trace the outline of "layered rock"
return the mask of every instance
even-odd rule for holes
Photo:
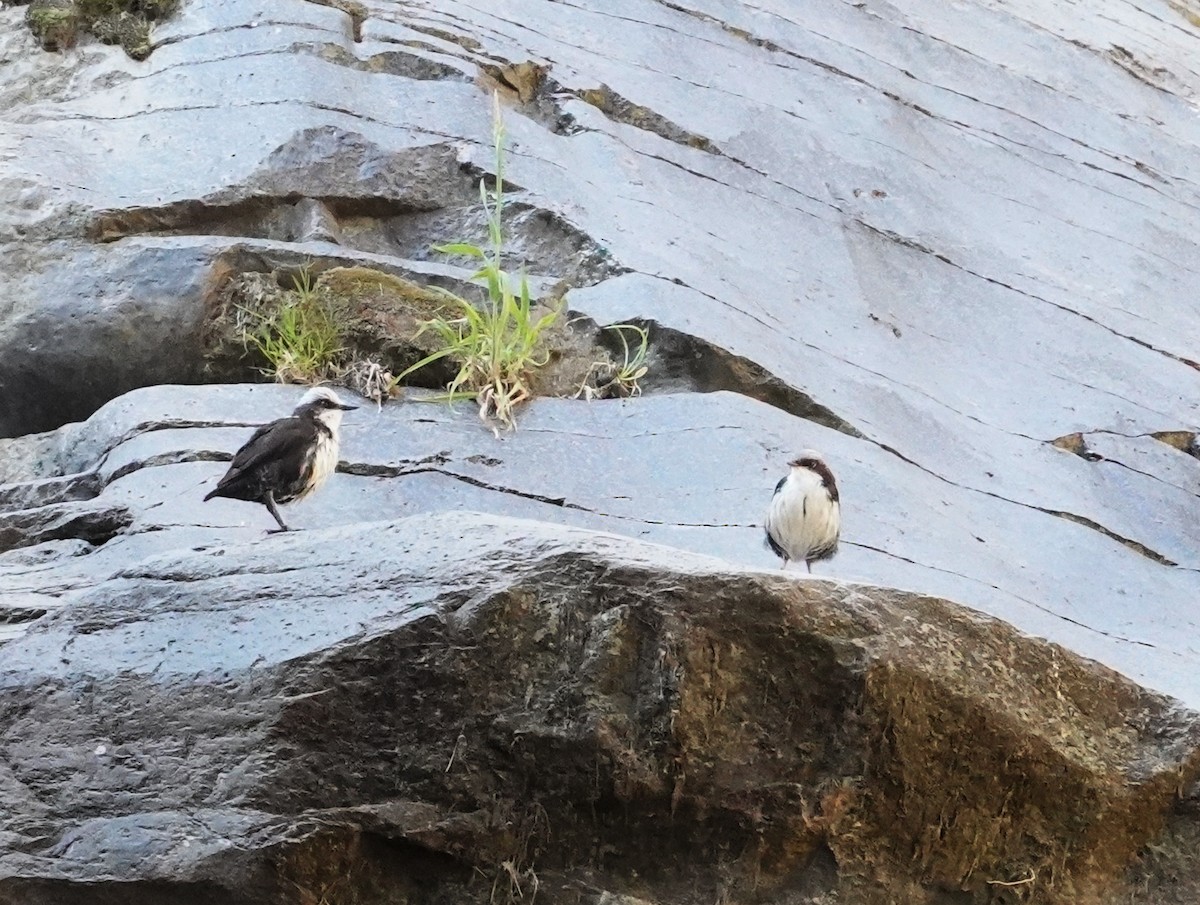
[[[952,890],[988,891],[990,882],[1023,882],[1040,902],[1098,902],[1160,824],[1179,785],[1195,776],[1199,733],[1192,715],[1098,667],[935,598],[751,571],[644,542],[561,526],[458,512],[300,532],[251,544],[203,546],[155,556],[111,573],[4,649],[0,721],[6,765],[0,900],[16,903],[173,900],[182,902],[409,901],[534,901],[599,902],[602,889],[659,901],[766,900],[807,889],[847,901],[953,902]]]
[[[63,54],[42,52],[14,7],[0,15],[0,436],[0,545],[5,788],[0,895],[16,901],[388,900],[591,901],[1115,901],[1118,874],[1165,819],[1167,834],[1141,857],[1131,894],[1156,903],[1194,900],[1194,800],[1169,801],[1193,777],[1193,716],[1071,655],[929,598],[950,597],[1200,708],[1194,612],[1197,593],[1196,327],[1195,14],[1185,4],[999,5],[678,2],[333,3],[192,0],[152,33],[146,61],[84,40]],[[263,540],[266,515],[247,503],[197,501],[251,428],[292,406],[294,389],[156,386],[258,378],[251,363],[214,358],[213,321],[232,289],[309,268],[367,267],[417,283],[461,287],[471,271],[430,246],[482,234],[476,185],[490,173],[489,94],[500,91],[509,133],[509,257],[588,326],[632,321],[652,329],[647,397],[622,403],[539,399],[501,442],[463,413],[407,402],[349,420],[341,476],[297,515],[304,537]],[[773,565],[757,527],[770,488],[798,447],[823,450],[845,488],[844,550],[826,573],[866,585],[799,583],[743,571]],[[256,626],[243,664],[229,645],[241,624]],[[772,698],[776,688],[804,704],[803,727]]]
[[[466,404],[453,411],[413,393],[403,403],[366,408],[347,419],[341,478],[296,517],[306,526],[344,524],[418,512],[465,508],[612,531],[764,568],[778,563],[762,544],[761,519],[781,466],[800,443],[820,447],[835,465],[846,502],[842,552],[827,572],[842,577],[918,590],[960,601],[1092,657],[1194,706],[1200,701],[1189,636],[1192,571],[1155,562],[1083,524],[1025,507],[1001,506],[994,497],[946,484],[869,443],[797,418],[735,393],[678,393],[621,401],[538,400],[524,410],[518,431],[497,441]],[[116,529],[132,513],[131,528],[87,560],[86,574],[96,574],[105,563],[194,542],[229,542],[223,528],[237,526],[239,538],[254,538],[271,520],[261,507],[221,500],[199,507],[198,500],[223,469],[212,460],[227,459],[248,436],[249,427],[290,411],[303,390],[273,386],[159,387],[135,392],[112,402],[88,421],[36,439],[0,443],[27,466],[13,474],[27,482],[0,492],[9,523],[52,524],[62,508],[30,514],[29,508],[83,498]],[[30,567],[27,553],[15,570],[0,566],[10,591],[59,594],[72,583],[61,577],[85,563]],[[1139,613],[1136,601],[1152,599],[1155,609]],[[52,537],[30,532],[24,545]],[[1063,458],[1092,464],[1062,451]],[[1098,583],[1114,573],[1113,585]]]
[[[28,433],[82,418],[133,386],[256,376],[211,369],[205,331],[223,290],[242,274],[349,265],[373,267],[420,282],[462,283],[469,272],[430,251],[433,243],[481,236],[475,184],[491,167],[488,91],[502,92],[510,138],[511,264],[525,264],[541,286],[564,280],[571,316],[652,326],[651,392],[732,390],[786,412],[764,486],[796,447],[821,446],[841,470],[862,470],[848,489],[848,530],[876,549],[855,575],[952,596],[1068,645],[1195,705],[1192,601],[1200,591],[1195,510],[1200,466],[1187,449],[1155,438],[1194,436],[1200,379],[1186,338],[1197,331],[1187,262],[1195,258],[1195,183],[1186,176],[1195,134],[1187,10],[1119,5],[1093,16],[1065,16],[1054,5],[946,10],[942,4],[745,7],[706,0],[669,5],[633,0],[619,9],[527,1],[491,12],[449,1],[430,8],[284,2],[267,14],[237,0],[194,0],[154,32],[151,57],[136,63],[118,49],[86,44],[64,56],[42,52],[14,18],[4,37],[3,119],[0,230],[7,278],[0,287],[0,434]]]
[[[6,447],[29,480],[0,487],[0,582],[6,623],[0,721],[12,803],[0,858],[0,893],[14,902],[121,901],[309,901],[345,885],[359,901],[485,901],[499,888],[514,901],[598,901],[599,890],[673,903],[753,894],[763,901],[946,903],[1011,887],[1045,902],[1106,902],[1122,888],[1122,873],[1168,818],[1196,770],[1195,715],[1075,655],[935,597],[773,571],[756,519],[787,415],[732,394],[680,395],[591,403],[540,401],[527,408],[519,432],[498,443],[473,415],[418,401],[360,410],[348,419],[341,475],[290,515],[295,535],[265,536],[270,517],[256,504],[200,500],[263,412],[290,409],[298,388],[154,387],[117,400],[88,422]],[[873,545],[854,532],[827,571],[844,578],[871,564]],[[691,442],[717,443],[675,482],[668,464]],[[868,486],[870,462],[843,474],[843,484]],[[1172,890],[1152,863],[1146,889]]]

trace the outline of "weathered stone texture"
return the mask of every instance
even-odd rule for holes
[[[155,30],[144,62],[84,37],[60,52],[42,51],[19,6],[0,7],[0,378],[0,713],[0,840],[0,897],[16,902],[459,901],[666,902],[1112,902],[1114,878],[1166,820],[1161,846],[1142,850],[1130,894],[1157,903],[1194,900],[1193,716],[1073,656],[1081,653],[1193,708],[1200,707],[1198,365],[1197,12],[1185,2],[842,3],[618,0],[394,3],[191,0]],[[290,409],[294,388],[194,384],[256,378],[249,360],[214,359],[214,317],[238,279],[285,282],[301,268],[367,267],[420,283],[461,288],[469,263],[433,252],[434,243],[483,237],[476,187],[491,172],[489,93],[499,90],[508,129],[509,263],[527,268],[539,296],[560,291],[591,342],[615,321],[648,325],[652,339],[645,397],[618,403],[541,399],[498,441],[472,415],[407,400],[348,419],[341,475],[295,516],[305,535],[264,540],[265,512],[246,503],[197,501],[253,426]],[[843,552],[822,573],[859,584],[806,583],[741,570],[774,566],[758,527],[769,491],[792,452],[811,445],[827,454],[844,488]],[[1041,644],[968,612],[1000,617]]]

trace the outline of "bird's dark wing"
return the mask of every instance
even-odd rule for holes
[[[786,552],[775,539],[772,535],[769,528],[764,530],[765,538],[765,546],[785,561],[789,558]]]
[[[289,417],[272,422],[257,429],[251,437],[236,453],[228,470],[218,483],[215,496],[238,489],[240,485],[258,482],[269,469],[272,478],[281,477],[294,480],[302,469],[312,438],[312,426],[297,418]]]
[[[786,562],[788,558],[787,554],[773,536],[771,532],[771,525],[770,516],[768,513],[768,517],[764,526],[765,546]],[[785,475],[776,485],[773,493],[773,497],[779,494],[787,482],[789,475]]]

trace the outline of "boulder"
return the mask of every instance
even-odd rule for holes
[[[825,451],[838,476],[845,504],[843,543],[837,560],[817,567],[820,573],[945,597],[1007,620],[1024,631],[1055,641],[1200,709],[1197,657],[1191,646],[1192,605],[1200,586],[1193,570],[1166,565],[1079,521],[948,484],[870,443],[795,417],[738,393],[657,394],[628,400],[537,400],[522,410],[518,429],[497,440],[466,403],[451,409],[416,392],[380,408],[369,404],[346,417],[340,474],[322,493],[297,507],[291,520],[303,527],[342,525],[419,513],[469,509],[618,533],[757,567],[776,568],[779,562],[764,546],[761,523],[773,487],[795,449],[813,445]],[[82,559],[59,545],[35,561],[33,543],[59,535],[31,533],[24,549],[0,554],[0,578],[13,592],[62,595],[156,550],[257,540],[273,522],[263,507],[236,501],[199,502],[254,427],[290,411],[304,390],[296,387],[239,385],[203,387],[163,386],[136,391],[111,402],[88,420],[42,437],[20,483],[0,491],[3,519],[55,523],[68,503],[130,521],[117,531],[76,538],[91,552]],[[1132,475],[1122,485],[1162,493],[1165,484]],[[1053,447],[1052,452],[1089,469],[1100,465]],[[1151,438],[1152,448],[1186,461],[1195,461]],[[1135,611],[1138,600],[1154,600],[1153,619]],[[0,441],[0,460],[7,449],[25,450],[25,441]]]
[[[251,543],[179,549],[114,571],[5,646],[0,676],[0,733],[6,806],[0,821],[0,902],[179,902],[413,901],[598,902],[609,893],[675,903],[754,895],[775,902],[800,889],[820,889],[842,902],[957,902],[1011,882],[1045,903],[1107,902],[1128,863],[1161,825],[1181,784],[1195,779],[1200,758],[1195,715],[1094,664],[934,597],[749,569],[612,534],[460,511],[295,532]]]

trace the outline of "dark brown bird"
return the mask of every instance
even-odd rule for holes
[[[262,503],[280,526],[268,533],[290,530],[279,514],[277,506],[302,499],[317,490],[335,470],[338,460],[342,413],[358,407],[344,404],[330,388],[316,387],[305,394],[291,416],[274,421],[257,429],[247,442],[238,450],[227,472],[204,500],[221,497]]]

